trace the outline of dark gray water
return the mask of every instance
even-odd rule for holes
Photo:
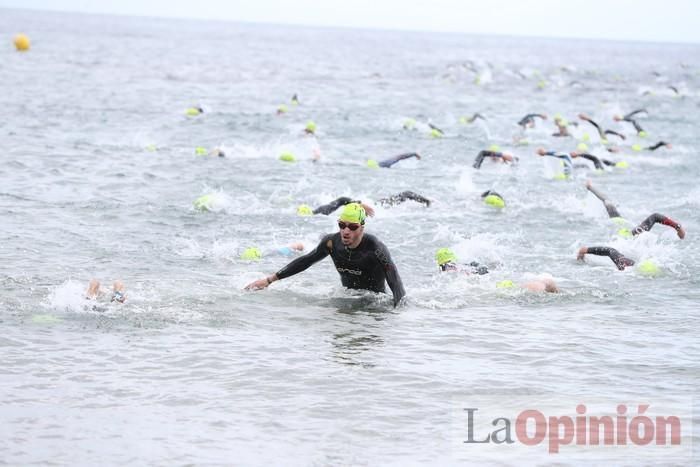
[[[117,464],[454,464],[476,459],[452,420],[472,395],[525,394],[566,403],[605,393],[615,402],[686,400],[695,396],[700,377],[698,330],[698,206],[697,125],[700,46],[316,29],[0,10],[0,107],[5,118],[0,119],[0,285],[0,464]],[[289,259],[269,254],[256,263],[239,259],[247,246],[269,251],[296,240],[313,249],[321,234],[335,230],[335,216],[298,217],[298,204],[320,205],[342,195],[373,201],[409,188],[434,200],[429,210],[412,203],[379,209],[367,228],[389,246],[408,292],[407,305],[394,311],[390,298],[344,291],[329,260],[259,293],[242,292],[242,286],[282,267]],[[680,221],[688,233],[684,241],[661,225],[635,239],[619,238],[601,203],[583,188],[587,177],[613,200],[632,225],[657,211]],[[538,146],[570,152],[583,140],[594,153],[630,166],[599,173],[577,167],[571,180],[554,180],[558,168],[534,154]],[[655,261],[662,273],[651,279],[634,270],[618,272],[606,258],[576,263],[576,251],[583,245],[611,245],[635,259]],[[573,122],[580,111],[627,135],[620,153],[608,154],[590,124],[571,129],[575,138],[551,138],[555,113]],[[433,256],[439,247],[451,247],[464,261],[475,259],[492,267],[489,276],[439,275]],[[125,281],[129,300],[123,305],[85,302],[83,295],[89,278]],[[544,274],[555,279],[563,292],[545,295],[495,287],[501,279],[521,283]],[[478,151],[495,144],[521,158],[516,167],[485,163],[478,172],[470,167]],[[649,135],[641,139],[611,116],[641,107],[650,112],[639,120]],[[412,150],[424,157],[373,171],[364,162]],[[515,122],[529,112],[546,112],[550,118],[521,135]],[[501,212],[480,203],[479,193],[495,188],[508,202]],[[33,39],[30,52],[15,53],[10,38],[20,30]],[[193,199],[214,192],[212,212],[196,211]],[[612,453],[609,458],[634,464],[644,452]],[[197,147],[225,149],[226,158],[194,155]],[[496,456],[505,465],[520,465],[524,459],[506,450]],[[580,463],[580,458],[542,456],[532,462]],[[672,149],[634,151],[660,140],[673,143]],[[302,136],[308,119],[317,123],[317,138]],[[488,117],[487,122],[459,123],[476,111]],[[446,131],[444,138],[430,138],[428,121]],[[203,105],[205,114],[187,118],[185,108]],[[293,165],[277,160],[283,150],[295,153]],[[418,122],[411,132],[401,128],[409,117]],[[280,103],[289,106],[286,116],[274,115]],[[289,103],[296,92],[301,105]]]

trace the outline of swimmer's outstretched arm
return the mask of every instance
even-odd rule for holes
[[[348,204],[353,202],[352,198],[346,197],[340,197],[327,204],[318,207],[313,210],[313,214],[320,214],[329,215],[340,207]]]
[[[340,207],[346,205],[350,203],[357,203],[362,205],[366,212],[370,217],[373,217],[375,213],[374,209],[368,204],[358,200],[353,200],[348,197],[340,197],[335,200],[325,205],[320,206],[313,210],[313,214],[320,214],[329,215]]]
[[[379,162],[378,164],[380,167],[389,168],[396,163],[402,160],[414,157],[421,160],[421,156],[416,152],[412,152],[408,153],[401,154],[385,160]]]
[[[629,113],[622,117],[622,120],[629,121],[631,121],[632,117],[640,113],[646,113],[648,114],[647,110],[643,108],[641,108],[633,111]]]
[[[437,127],[431,123],[428,123],[428,125],[431,129],[436,131],[442,134],[444,134],[444,131]]]
[[[612,135],[617,136],[623,140],[626,140],[626,137],[622,134],[612,130],[605,130],[605,132],[604,132],[607,136],[608,134]]]
[[[405,191],[386,198],[379,199],[376,203],[386,206],[393,206],[401,203],[408,200],[412,200],[426,205],[426,207],[429,207],[431,202],[430,200],[418,194],[411,191]]]
[[[591,154],[585,153],[581,153],[574,151],[570,154],[574,157],[581,157],[590,161],[594,164],[595,169],[598,169],[603,170],[604,168],[603,164],[599,158]]]
[[[332,246],[332,240],[333,234],[325,235],[316,248],[307,254],[299,257],[290,262],[276,273],[272,275],[255,281],[249,284],[244,288],[247,290],[258,290],[268,287],[271,283],[299,273],[307,269],[312,265],[321,260],[330,254],[330,249]]]
[[[605,135],[603,131],[599,125],[593,120],[585,114],[582,113],[578,115],[580,119],[586,121],[595,127],[597,130],[601,139],[606,139]]]
[[[472,123],[477,119],[487,120],[484,116],[477,112],[476,111],[468,120],[469,123]]]
[[[605,197],[606,196],[592,186],[592,182],[588,179],[586,182],[586,188],[592,193],[600,200],[602,201],[610,218],[621,217],[617,209],[613,203]]]
[[[583,261],[586,254],[590,254],[600,256],[605,256],[609,257],[619,270],[624,270],[627,266],[631,266],[635,264],[633,260],[627,258],[621,254],[616,249],[609,247],[603,247],[596,246],[592,247],[581,247],[578,252],[577,258],[579,261]]]
[[[647,218],[638,226],[632,231],[633,235],[637,235],[645,231],[648,231],[657,223],[671,227],[675,229],[679,238],[682,239],[685,237],[685,232],[680,223],[679,223],[668,217],[658,213],[654,213]]]
[[[647,147],[644,149],[654,151],[659,148],[663,146],[670,148],[671,146],[670,144],[663,141],[660,141],[658,142],[652,146]]]

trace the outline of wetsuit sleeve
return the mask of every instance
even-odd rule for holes
[[[473,168],[478,169],[480,168],[482,164],[485,157],[489,155],[490,151],[481,150],[478,154],[473,164]]]
[[[596,128],[598,132],[601,139],[606,139],[605,136],[605,135],[600,126],[596,122],[591,119],[584,119]]]
[[[604,167],[600,160],[600,159],[593,155],[589,154],[585,153],[587,154],[579,154],[579,156],[584,158],[592,162],[594,165],[596,169],[604,169]]]
[[[379,162],[380,167],[388,168],[400,161],[409,158],[417,156],[417,153],[413,152],[411,153],[407,153],[401,154],[396,156]]]
[[[608,134],[612,135],[617,136],[623,140],[626,140],[626,137],[622,134],[613,130],[605,130],[605,134],[607,135]]]
[[[677,230],[681,229],[681,225],[673,220],[663,215],[658,213],[654,213],[647,218],[638,226],[632,232],[635,236],[645,231],[650,231],[654,224],[659,223],[672,227]]]
[[[351,198],[345,197],[340,197],[335,200],[327,204],[320,206],[313,210],[313,214],[320,214],[329,215],[340,207],[348,204],[353,202]]]
[[[606,256],[610,258],[619,270],[624,270],[625,268],[629,263],[634,264],[615,249],[610,247],[588,247],[586,254],[590,254],[598,256]],[[628,264],[624,264],[627,262]]]
[[[328,246],[329,241],[332,241],[333,234],[330,234],[323,237],[323,238],[316,248],[307,254],[293,260],[275,274],[279,279],[283,279],[299,273],[307,269],[312,265],[329,255],[330,253]]]
[[[430,200],[414,192],[410,191],[405,191],[398,194],[398,201],[401,202],[408,200],[411,200],[428,205],[430,205]]]
[[[405,295],[405,290],[403,286],[401,278],[386,246],[379,242],[378,242],[376,251],[375,252],[377,258],[380,262],[385,270],[386,280],[393,294],[394,302],[394,306],[396,307]]]
[[[624,120],[630,121],[633,116],[639,113],[645,113],[647,112],[646,109],[642,108],[633,111],[624,116],[623,119]]]
[[[601,162],[606,165],[609,166],[616,166],[616,163],[612,161],[605,159],[601,159]]]
[[[655,145],[645,148],[645,149],[653,151],[665,145],[666,144],[664,141],[660,141],[655,144]]]

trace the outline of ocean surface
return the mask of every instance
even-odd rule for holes
[[[565,448],[556,456],[538,448],[517,452],[505,446],[489,454],[468,443],[466,426],[454,422],[475,398],[530,397],[529,401],[554,401],[570,408],[595,396],[615,404],[675,402],[690,416],[700,383],[700,310],[698,115],[700,111],[700,46],[311,28],[200,21],[50,13],[0,9],[0,442],[0,465],[458,465],[478,462],[482,453],[498,465],[548,464],[585,465],[591,460]],[[336,216],[297,216],[297,205],[317,206],[344,195],[371,203],[407,189],[432,199],[429,209],[410,201],[391,208],[378,206],[366,229],[387,244],[407,290],[406,304],[394,310],[390,296],[345,291],[328,259],[263,291],[245,292],[243,286],[283,267],[291,258],[274,254],[275,249],[298,240],[312,250],[322,235],[337,230]],[[634,226],[655,211],[681,222],[687,233],[684,241],[663,224],[633,239],[619,237],[601,202],[585,190],[589,178]],[[597,462],[698,465],[686,446],[700,441],[685,425],[685,450],[651,455],[641,447],[591,451]],[[600,172],[577,166],[570,180],[558,180],[559,166],[535,154],[536,147],[569,152],[583,142],[594,155],[629,165]],[[619,272],[607,257],[575,261],[579,246],[612,246],[633,259],[655,261],[661,272],[652,278],[634,269]],[[485,276],[439,273],[433,256],[440,247],[451,247],[463,262],[478,261],[492,270]],[[115,279],[125,281],[127,300],[123,305],[83,298],[88,281],[94,277],[107,289]],[[494,144],[520,158],[515,166],[485,161],[480,171],[470,167],[478,152]],[[594,128],[576,117],[581,111],[628,139],[609,138],[621,151],[609,154]],[[562,290],[557,294],[528,293],[517,285],[537,277],[552,277]],[[368,169],[366,161],[416,151],[423,155],[386,169]],[[648,134],[638,138],[631,125],[612,118],[641,107],[649,112],[637,118]],[[507,202],[502,211],[481,203],[480,193],[496,189]],[[552,138],[556,114],[568,119],[573,138]],[[522,132],[516,123],[527,113],[546,113],[549,118]],[[30,52],[16,53],[11,38],[22,31],[33,40]],[[249,246],[267,253],[258,262],[239,258]],[[193,200],[212,193],[209,211],[195,209]],[[226,157],[196,154],[196,148],[224,150]],[[673,143],[671,148],[633,150],[659,141]],[[317,123],[316,138],[302,132],[309,120]],[[278,160],[285,150],[297,156],[295,164]],[[442,138],[431,137],[429,123],[445,131]],[[184,114],[193,105],[205,109],[198,117]],[[487,120],[462,121],[477,111]],[[517,287],[496,288],[505,279]]]

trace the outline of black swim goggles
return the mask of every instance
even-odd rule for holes
[[[347,223],[339,220],[338,224],[339,228],[341,231],[347,228],[352,231],[354,231],[358,230],[361,226],[361,224],[353,223]]]

